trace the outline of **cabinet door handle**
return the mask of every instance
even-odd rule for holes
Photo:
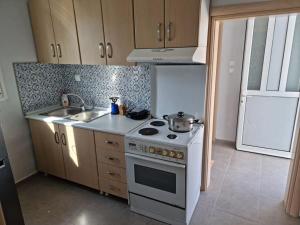
[[[59,144],[60,142],[59,141],[59,137],[58,132],[55,132],[54,138],[56,143]]]
[[[61,45],[59,44],[57,44],[58,57],[61,58],[62,58],[62,54]]]
[[[64,132],[61,136],[62,144],[66,146],[66,138]]]
[[[112,58],[113,54],[113,51],[111,43],[107,43],[106,49],[108,58]]]
[[[157,39],[160,43],[162,41],[161,34],[161,25],[163,24],[159,23],[158,22],[157,29]]]
[[[51,46],[51,49],[53,53],[52,56],[54,59],[56,56],[55,45],[53,44],[49,45]]]
[[[0,159],[0,169],[1,169],[5,168],[6,164],[5,166],[5,162],[3,158],[1,161]]]
[[[168,34],[167,38],[169,42],[170,41],[172,40],[171,36],[172,22],[169,22],[167,29],[167,36]]]
[[[102,43],[99,44],[100,56],[102,58],[106,57],[105,56],[104,44]]]

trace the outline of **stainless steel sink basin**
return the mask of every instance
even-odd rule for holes
[[[86,110],[84,111],[80,108],[71,107],[69,108],[63,108],[54,110],[46,113],[42,113],[41,115],[54,117],[58,117],[65,118],[77,121],[88,122],[89,122],[105,115],[109,113],[108,111],[99,109],[95,108],[97,109]]]
[[[69,119],[79,121],[85,122],[89,122],[105,115],[109,113],[110,112],[106,111],[94,109],[95,110],[90,111],[86,111],[82,112],[70,117]]]
[[[66,117],[70,116],[75,115],[82,112],[82,109],[80,108],[71,107],[69,108],[64,108],[56,110],[41,114],[41,115],[57,117]]]

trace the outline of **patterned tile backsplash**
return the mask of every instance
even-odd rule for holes
[[[25,113],[41,109],[47,107],[60,104],[60,97],[63,92],[79,94],[85,100],[86,104],[102,107],[110,107],[110,102],[109,97],[114,96],[120,96],[131,107],[138,107],[150,109],[151,93],[151,66],[145,65],[133,67],[115,66],[110,66],[70,65],[59,65],[30,63],[16,63],[14,66],[16,79],[23,112]],[[75,81],[75,75],[80,75],[81,82]],[[76,101],[75,99],[70,99]]]

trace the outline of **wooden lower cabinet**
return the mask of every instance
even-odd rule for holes
[[[124,143],[124,136],[100,132],[95,132],[90,130],[44,122],[45,121],[29,120],[34,148],[38,169],[39,171],[72,181],[73,182],[123,198],[128,199],[126,169]]]
[[[124,145],[124,137],[120,135],[116,135],[99,132],[95,132],[95,138],[98,166],[99,180],[100,190],[107,193],[123,198],[128,199],[127,181],[126,172],[125,154]]]
[[[93,131],[88,130],[84,129],[74,128],[70,126],[59,126],[60,133],[64,159],[66,174],[66,178],[71,181],[99,190],[97,164]]]
[[[94,135],[93,131],[84,129],[74,128],[70,126],[59,125],[35,120],[29,120],[34,148],[38,169],[39,171],[72,181],[73,182],[99,190],[98,173],[94,139]]]
[[[35,154],[38,170],[61,178],[66,178],[62,148],[61,147],[59,137],[59,128],[57,124],[50,123],[42,121],[30,120],[29,122],[31,131]]]

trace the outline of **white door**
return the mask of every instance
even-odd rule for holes
[[[243,73],[241,89],[240,105],[237,138],[237,149],[241,150],[283,157],[290,158],[295,136],[299,103],[300,79],[300,16],[295,14],[252,18],[248,18],[244,58]]]

